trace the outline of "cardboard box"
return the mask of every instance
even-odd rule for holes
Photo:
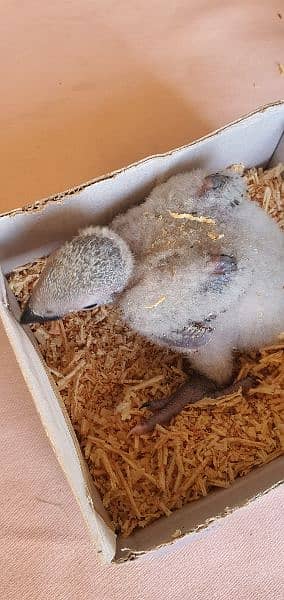
[[[129,560],[146,552],[177,541],[176,536],[183,538],[182,543],[187,543],[189,536],[216,523],[229,513],[284,482],[284,456],[264,466],[237,480],[230,488],[217,491],[176,511],[169,517],[162,518],[145,528],[136,531],[128,539],[116,537],[110,526],[109,519],[91,479],[70,421],[62,401],[38,351],[32,333],[28,333],[18,324],[19,308],[15,299],[7,286],[4,275],[14,268],[48,253],[64,240],[73,236],[79,228],[91,223],[106,223],[119,211],[142,200],[159,179],[192,167],[206,167],[210,173],[234,163],[244,163],[247,167],[274,164],[284,160],[284,103],[279,102],[261,109],[214,133],[188,145],[165,154],[152,157],[58,195],[0,216],[0,257],[2,268],[0,275],[0,315],[48,437],[82,511],[97,550],[106,562]]]

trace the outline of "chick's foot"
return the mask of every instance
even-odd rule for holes
[[[167,398],[160,400],[154,400],[143,405],[152,411],[153,415],[143,422],[135,426],[130,432],[131,435],[139,435],[147,433],[153,430],[157,424],[164,425],[169,423],[170,419],[180,413],[183,408],[188,405],[196,402],[207,396],[214,399],[220,398],[227,394],[231,394],[238,390],[241,386],[244,390],[248,390],[256,381],[251,377],[247,377],[224,388],[220,389],[210,380],[198,374],[193,374],[189,382],[181,386],[174,394]]]

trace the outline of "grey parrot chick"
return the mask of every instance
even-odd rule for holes
[[[78,236],[51,255],[23,313],[21,322],[25,323],[57,319],[71,312],[114,302],[118,303],[126,320],[132,328],[156,343],[169,347],[189,356],[191,365],[206,378],[196,381],[196,393],[187,387],[163,404],[150,406],[155,413],[146,425],[136,427],[136,433],[147,431],[158,422],[165,422],[186,404],[216,390],[214,384],[222,386],[231,382],[233,368],[233,352],[256,349],[265,344],[274,342],[284,327],[284,235],[276,223],[256,204],[247,198],[245,178],[229,170],[207,176],[205,172],[196,170],[171,177],[168,181],[155,187],[144,202],[115,217],[109,228],[90,227],[80,232]]]

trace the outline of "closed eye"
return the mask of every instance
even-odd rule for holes
[[[95,304],[91,304],[84,307],[84,310],[92,309],[93,308],[97,307],[97,306],[96,302]]]

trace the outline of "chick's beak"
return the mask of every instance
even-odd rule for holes
[[[24,309],[20,318],[20,324],[24,325],[28,324],[37,323],[43,323],[49,321],[54,321],[59,319],[61,317],[57,316],[41,316],[37,314],[36,315],[27,303]]]

